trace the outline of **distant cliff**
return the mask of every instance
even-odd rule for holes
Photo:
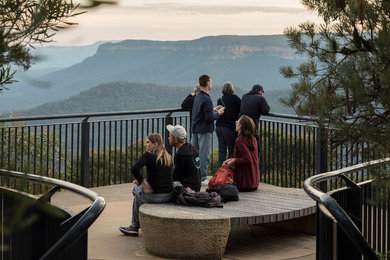
[[[11,86],[18,89],[18,95],[9,95],[10,99],[4,98],[7,94],[0,98],[0,103],[5,107],[18,105],[23,108],[31,107],[51,101],[55,101],[69,97],[95,86],[105,83],[124,81],[151,83],[168,86],[192,86],[196,84],[199,76],[204,73],[211,76],[215,85],[221,85],[227,81],[231,82],[237,87],[247,90],[256,83],[261,83],[268,90],[286,89],[290,87],[290,83],[279,74],[279,67],[286,65],[296,65],[302,62],[302,58],[298,56],[289,48],[285,38],[281,34],[271,36],[218,36],[206,37],[190,41],[163,41],[129,40],[116,43],[109,43],[101,44],[95,54],[72,66],[58,71],[52,72],[38,78],[39,81],[48,83],[49,88],[32,88],[28,86]]]

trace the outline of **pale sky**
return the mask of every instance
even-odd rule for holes
[[[130,39],[165,40],[171,41],[196,39],[204,36],[217,35],[259,35],[282,34],[285,27],[295,26],[308,20],[318,22],[317,13],[305,9],[299,0],[176,0],[118,0],[119,4],[115,6],[105,6],[101,8],[89,10],[88,13],[81,15],[72,20],[80,24],[71,29],[59,32],[55,37],[56,43],[49,45],[84,45],[91,44],[97,41],[121,40]]]

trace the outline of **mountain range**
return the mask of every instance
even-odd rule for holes
[[[267,91],[288,89],[291,83],[282,77],[279,71],[280,67],[286,65],[296,66],[302,62],[302,58],[293,52],[283,35],[272,35],[268,36],[211,36],[189,41],[163,41],[133,40],[111,43],[101,43],[93,54],[70,66],[54,71],[47,69],[47,73],[36,73],[36,77],[30,73],[30,82],[20,82],[11,86],[12,90],[5,92],[0,97],[0,112],[5,112],[26,110],[45,103],[64,100],[81,92],[100,85],[123,81],[149,83],[165,86],[184,88],[192,88],[201,74],[207,74],[212,77],[214,85],[219,86],[228,81],[232,82],[235,87],[247,91],[256,83],[262,84]],[[32,87],[31,82],[35,82],[37,87]]]
[[[163,86],[150,83],[134,83],[126,81],[120,81],[103,84],[89,89],[67,99],[59,101],[50,102],[22,112],[23,116],[66,114],[104,112],[123,111],[146,110],[169,108],[180,108],[182,102],[193,89],[192,87],[175,87]],[[290,114],[294,113],[291,108],[285,107],[279,102],[279,98],[284,97],[287,93],[287,89],[282,90],[277,90],[267,91],[264,95],[271,108],[271,112]],[[217,99],[222,96],[222,86],[213,86],[209,93],[215,106],[217,103]],[[235,88],[235,94],[241,98],[247,91],[239,88]]]

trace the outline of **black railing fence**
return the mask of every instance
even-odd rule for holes
[[[181,109],[166,109],[162,110],[121,112],[31,117],[0,119],[0,168],[18,171],[55,178],[79,184],[86,187],[100,186],[130,182],[132,178],[130,171],[133,164],[144,151],[144,140],[148,133],[154,132],[162,134],[168,151],[174,154],[174,150],[168,144],[167,124],[180,124],[190,131],[190,122],[188,112],[184,113]],[[261,181],[267,183],[285,187],[302,187],[304,179],[317,173],[324,172],[329,168],[336,169],[357,163],[354,156],[342,151],[347,151],[348,147],[340,148],[336,157],[329,151],[328,146],[321,136],[319,128],[307,119],[289,115],[275,114],[269,114],[267,118],[263,117],[260,122],[259,131],[262,152],[259,163]],[[214,134],[212,141],[212,152],[209,168],[209,174],[214,174],[218,167],[218,160],[217,139]],[[366,176],[360,175],[359,179],[363,180]]]
[[[363,163],[310,177],[304,182],[304,188],[307,194],[318,202],[319,208],[317,219],[317,259],[362,259],[362,255],[366,259],[390,259],[390,197],[387,191],[376,185],[372,185],[372,180],[356,183],[350,178],[350,173],[363,172],[368,172],[375,169],[376,171],[380,167],[385,170],[389,170],[390,158],[377,160]],[[342,188],[337,188],[333,189],[332,185],[327,185],[329,191],[326,193],[322,191],[320,187],[322,183],[328,184],[332,181],[337,181],[345,183]],[[384,199],[378,200],[378,195],[382,195],[385,193]]]
[[[56,259],[67,260],[65,259],[83,260],[88,258],[88,229],[101,213],[105,206],[105,200],[101,196],[90,190],[80,186],[60,180],[19,172],[0,169],[0,218],[2,224],[0,228],[0,253],[1,259],[10,260],[38,259],[43,260]],[[77,214],[60,206],[51,203],[52,196],[61,189],[80,195],[88,199],[93,203]],[[33,187],[39,186],[40,196],[33,196]]]
[[[167,124],[182,124],[191,136],[189,114],[179,109],[162,109],[160,110],[48,116],[0,119],[0,168],[50,177],[75,183],[85,187],[102,186],[130,182],[132,178],[130,170],[134,163],[144,151],[144,141],[147,134],[154,132],[159,133],[163,136],[167,150],[174,155],[175,151],[168,143]],[[261,118],[259,129],[261,152],[259,164],[261,182],[286,187],[302,187],[305,179],[330,170],[336,170],[376,158],[364,158],[358,153],[368,144],[361,144],[353,147],[346,145],[335,145],[328,140],[326,131],[306,118],[300,118],[296,116],[271,113],[266,117]],[[376,250],[383,252],[389,251],[389,207],[377,209],[368,205],[364,220],[365,225],[363,230],[371,246]],[[331,190],[348,186],[351,182],[345,178],[332,178],[319,184],[319,188],[323,191]],[[344,173],[350,180],[357,183],[369,180],[369,172],[365,167]],[[214,134],[212,141],[212,151],[208,174],[213,175],[218,169],[217,139]],[[325,233],[326,226],[319,231],[327,234],[325,239],[330,239],[336,233]],[[320,215],[318,222],[321,228],[322,223],[330,220]],[[35,186],[31,186],[32,192],[40,193]],[[386,233],[378,230],[387,229]],[[327,243],[330,248],[334,245]]]

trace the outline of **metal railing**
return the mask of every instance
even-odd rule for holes
[[[51,259],[87,259],[87,230],[102,212],[105,206],[105,199],[89,189],[65,181],[34,175],[0,169],[1,197],[2,220],[1,239],[1,251],[2,259],[38,259],[42,260]],[[65,211],[50,204],[53,195],[62,188],[80,195],[92,201],[91,205],[76,215]],[[26,195],[31,189],[32,182],[40,185],[53,186],[50,190],[36,199]],[[20,223],[13,227],[7,227],[7,223],[12,223],[19,216],[23,216]],[[25,213],[21,204],[25,205],[29,202],[29,208]],[[5,188],[6,187],[22,187],[23,192],[15,189]],[[50,205],[48,209],[42,210],[43,205]],[[16,201],[17,196],[22,196],[22,200]],[[24,221],[27,221],[29,225],[23,226]],[[32,209],[34,213],[30,216]]]
[[[167,124],[182,124],[187,130],[191,139],[189,114],[179,109],[160,109],[162,110],[100,113],[78,114],[71,115],[7,118],[0,119],[0,168],[50,177],[79,184],[86,187],[109,185],[130,182],[132,178],[130,171],[133,164],[144,151],[144,138],[151,132],[159,133],[163,136],[167,150],[174,155],[175,151],[168,143]],[[337,170],[369,160],[352,152],[352,147],[345,145],[336,146],[327,139],[325,130],[312,122],[307,118],[301,118],[296,116],[272,113],[261,118],[259,128],[261,155],[259,159],[260,181],[284,187],[302,187],[305,179],[330,170]],[[209,166],[209,174],[214,174],[218,168],[218,154],[216,138],[213,134],[212,143],[213,149]],[[336,189],[345,186],[345,180],[334,178],[326,182],[319,182],[322,191]],[[368,171],[358,170],[345,172],[348,178],[357,182],[363,182],[369,179]],[[372,236],[372,244],[377,243],[376,235],[368,232],[366,236]],[[386,218],[379,220],[381,226],[389,226]],[[38,187],[32,186],[33,193],[39,193]],[[362,150],[366,144],[362,144],[354,150]]]
[[[100,186],[130,182],[132,178],[130,171],[133,164],[144,151],[144,139],[150,132],[157,132],[163,136],[167,150],[174,154],[175,150],[170,147],[168,141],[168,134],[165,128],[167,124],[181,124],[187,129],[191,138],[189,114],[179,109],[163,109],[159,110],[122,112],[99,113],[13,118],[6,118],[0,119],[0,141],[0,168],[35,174],[69,181],[87,187]],[[328,145],[321,130],[308,119],[290,115],[271,113],[266,117],[262,117],[259,124],[261,147],[262,152],[259,159],[260,181],[284,187],[302,187],[304,179],[320,172],[326,172],[328,168],[337,169],[356,163],[352,156],[346,152],[348,148],[341,148],[337,160],[328,159]],[[213,150],[209,166],[209,173],[214,174],[218,168],[218,160],[217,139],[214,134],[212,141]]]
[[[367,259],[379,259],[376,251],[386,252],[390,250],[389,226],[390,222],[390,209],[387,201],[387,205],[382,203],[380,207],[373,206],[367,201],[376,199],[375,198],[371,181],[362,182],[357,184],[347,177],[347,174],[365,170],[369,171],[371,167],[389,164],[390,158],[386,158],[363,163],[337,170],[313,176],[305,180],[304,185],[304,189],[309,196],[317,201],[319,208],[317,222],[317,259],[361,259],[362,255]],[[331,188],[328,184],[336,178],[345,183],[345,187],[336,189],[325,193],[319,186]]]

